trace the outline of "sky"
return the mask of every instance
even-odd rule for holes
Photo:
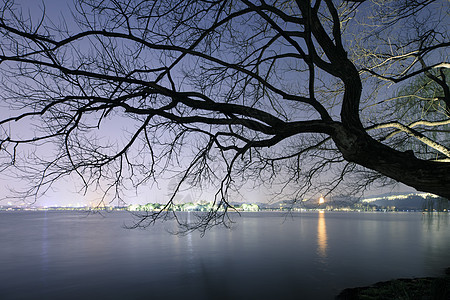
[[[89,204],[94,205],[100,201],[103,194],[94,188],[89,189],[84,193],[78,193],[81,186],[75,175],[60,181],[56,184],[43,196],[35,201],[35,205],[53,206],[56,205],[72,205],[76,206]],[[23,8],[25,13],[29,13],[37,21],[42,14],[42,10],[45,6],[46,13],[52,20],[67,21],[69,26],[73,26],[68,8],[73,5],[71,0],[46,0],[42,1],[28,0],[18,0],[15,2]],[[152,186],[144,186],[137,191],[124,191],[124,199],[129,204],[133,203],[140,204],[151,202],[165,202],[172,190],[173,184],[169,179],[165,179]],[[270,197],[270,191],[259,188],[255,189],[251,183],[240,191],[243,196],[243,201],[248,202],[266,202]],[[193,189],[180,194],[179,200],[186,201],[194,201],[206,198],[210,198],[215,191],[215,189],[200,191]],[[0,174],[0,181],[2,185],[2,192],[0,198],[4,197],[9,194],[6,187],[22,188],[23,182],[16,179],[7,178],[4,174]],[[366,195],[374,195],[387,192],[400,192],[412,190],[402,185],[392,188],[380,190],[369,191]],[[128,126],[119,123],[108,126],[109,134],[114,135],[123,131]],[[0,204],[15,201],[11,199],[1,200]],[[118,204],[118,202],[113,202],[113,204]]]

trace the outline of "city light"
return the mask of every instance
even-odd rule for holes
[[[323,204],[325,201],[324,197],[321,196],[319,199],[319,204]]]

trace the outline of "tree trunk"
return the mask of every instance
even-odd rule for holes
[[[345,127],[341,124],[335,126],[335,130],[332,136],[334,141],[346,160],[353,162],[365,167],[379,172],[384,175],[410,186],[420,191],[432,193],[450,199],[450,163],[428,161],[419,159],[415,157],[412,151],[401,152],[386,146],[372,138],[364,132],[356,128]]]

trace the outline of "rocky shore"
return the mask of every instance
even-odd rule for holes
[[[408,299],[427,300],[431,299],[448,300],[450,299],[450,267],[445,270],[444,276],[438,277],[410,278],[395,279],[388,281],[375,283],[374,285],[364,287],[348,288],[342,291],[335,299],[340,300],[368,300],[391,299]]]

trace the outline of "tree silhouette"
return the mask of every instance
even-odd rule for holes
[[[46,12],[25,14],[14,1],[2,0],[0,23],[0,63],[2,78],[2,105],[9,113],[1,119],[0,143],[3,168],[10,168],[30,182],[24,196],[37,196],[62,177],[78,175],[85,189],[93,185],[103,188],[105,193],[120,197],[121,190],[151,183],[168,174],[178,179],[164,210],[144,217],[141,224],[160,218],[171,208],[175,195],[185,187],[211,185],[216,187],[214,207],[198,225],[203,228],[226,219],[230,195],[250,180],[279,187],[279,194],[297,199],[318,190],[326,194],[344,185],[353,192],[389,178],[420,190],[450,198],[450,151],[448,145],[450,95],[446,70],[449,66],[447,59],[449,13],[445,1],[298,1],[202,0],[168,1],[106,1],[84,0],[76,2],[72,20],[60,24],[46,16]],[[119,135],[113,137],[107,129],[119,125]],[[431,85],[435,95],[422,94]],[[319,175],[325,172],[333,177]]]

